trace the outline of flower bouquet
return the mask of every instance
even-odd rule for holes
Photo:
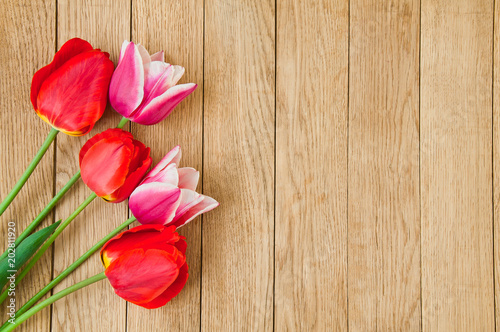
[[[144,125],[153,125],[165,119],[177,105],[196,89],[196,83],[177,84],[184,72],[184,67],[165,63],[163,51],[150,55],[142,45],[127,41],[123,43],[116,69],[106,52],[94,48],[86,41],[75,38],[66,42],[55,55],[52,62],[35,73],[32,80],[30,100],[37,115],[52,127],[35,157],[12,190],[0,203],[0,216],[7,209],[28,179],[59,132],[72,136],[81,136],[89,133],[103,114],[109,99],[112,108],[123,116],[116,128],[110,128],[90,138],[79,151],[80,171],[71,178],[21,234],[16,237],[0,257],[0,282],[3,292],[0,296],[0,302],[4,302],[13,288],[23,279],[56,239],[84,208],[98,197],[110,203],[128,202],[132,216],[99,241],[16,311],[11,308],[10,317],[0,328],[0,332],[11,331],[40,310],[72,292],[106,278],[117,295],[129,302],[148,309],[154,309],[165,305],[182,290],[188,278],[188,264],[186,260],[186,241],[176,230],[201,214],[216,208],[220,204],[212,198],[196,192],[200,172],[191,167],[178,167],[181,159],[181,148],[177,146],[170,150],[161,161],[148,172],[152,164],[150,149],[122,128],[129,121]],[[69,190],[80,178],[93,191],[68,218],[35,232],[36,228]],[[41,301],[39,300],[99,249],[104,271],[75,284]],[[140,226],[127,229],[136,220]]]

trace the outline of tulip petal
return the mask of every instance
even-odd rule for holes
[[[169,184],[174,186],[177,187],[179,183],[179,174],[177,169],[176,164],[170,163],[169,165],[159,172],[153,176],[151,177],[146,177],[142,182],[142,184],[150,183],[155,182],[159,182]]]
[[[185,72],[185,68],[181,66],[177,65],[174,65],[174,71],[172,76],[170,80],[168,88],[172,87],[172,86],[176,85],[181,78]]]
[[[107,101],[107,92],[114,65],[103,52],[84,52],[73,57],[67,61],[46,79],[41,86],[37,98],[37,114],[55,128],[70,135],[77,136],[84,135],[92,129],[96,121],[100,119],[105,109]]]
[[[147,160],[150,155],[150,148],[147,148],[143,143],[139,141],[134,139],[132,142],[134,146],[134,152],[131,163],[129,167],[129,173],[135,172],[137,169],[143,166],[145,160]]]
[[[183,236],[180,236],[180,240],[175,243],[174,245],[181,253],[185,255],[187,247],[187,244],[185,240],[187,238]],[[170,227],[174,227],[175,230],[175,226],[168,226]]]
[[[128,174],[122,186],[110,196],[111,200],[107,200],[115,203],[119,203],[127,199],[138,185],[141,181],[148,169],[151,165],[152,161],[151,157],[149,156],[150,148],[147,148],[147,158],[143,160],[142,164],[133,172]]]
[[[131,133],[118,128],[111,128],[95,135],[87,141],[81,149],[79,155],[79,163],[80,167],[84,156],[91,147],[97,142],[101,140],[106,138],[117,137],[122,137],[122,139],[128,139],[132,140],[133,136]]]
[[[178,266],[165,251],[154,249],[145,250],[141,249],[134,249],[124,253],[110,264],[105,270],[105,274],[113,287],[117,295],[128,301],[139,305],[153,300],[159,296],[174,283],[179,274],[179,270]]]
[[[142,112],[142,109],[148,104],[155,98],[161,95],[176,84],[180,79],[184,73],[184,68],[180,66],[175,65],[175,66],[164,63],[156,62],[155,64],[157,68],[150,68],[151,73],[147,74],[151,77],[149,81],[147,87],[145,83],[145,92],[142,104],[134,113],[134,114]],[[164,67],[160,67],[161,64]]]
[[[121,61],[129,44],[133,43],[130,41],[125,40],[122,44],[120,53],[119,58],[119,62]]]
[[[149,309],[154,309],[163,306],[176,296],[178,295],[185,285],[188,279],[189,274],[188,273],[188,265],[184,264],[180,269],[177,277],[175,281],[160,295],[150,302],[139,304],[143,307]]]
[[[82,179],[85,184],[99,196],[103,197],[113,192],[122,186],[128,173],[128,168],[133,147],[131,142],[127,140],[123,140],[117,137],[110,137],[112,138],[103,139],[92,145],[84,155],[80,164]],[[102,165],[107,165],[107,167],[102,167]]]
[[[60,67],[66,62],[73,57],[81,53],[93,50],[91,44],[86,41],[79,38],[74,38],[67,41],[55,55],[52,62],[46,66],[37,71],[34,75],[32,81],[30,98],[33,105],[34,109],[37,109],[37,96],[43,82],[56,70]]]
[[[132,113],[142,102],[144,95],[144,69],[142,57],[137,47],[135,47],[134,43],[129,43],[126,48],[124,54],[115,71],[112,77],[109,89],[110,99],[110,103],[115,110],[123,116],[128,118]]]
[[[174,219],[171,224],[175,225],[177,228],[182,226],[186,224],[192,220],[196,217],[201,214],[209,211],[217,207],[220,204],[215,200],[208,196],[201,195],[203,198],[203,200],[197,204],[193,207],[192,207],[185,213],[181,216]]]
[[[168,71],[173,71],[169,68],[173,67],[167,63],[155,61],[157,62],[146,63],[144,67],[145,74],[144,93],[144,101],[148,100],[153,98],[149,98],[151,92],[157,83],[164,74]]]
[[[140,44],[136,44],[136,46],[141,56],[144,65],[151,62],[151,58],[148,51]]]
[[[142,125],[153,125],[165,119],[177,105],[196,89],[197,84],[191,83],[174,86],[161,95],[152,100],[141,109],[135,112],[131,120]]]
[[[179,207],[177,209],[175,216],[170,224],[175,225],[176,221],[182,217],[186,213],[204,199],[204,196],[199,194],[192,190],[186,189],[181,189],[181,194]]]
[[[134,190],[129,199],[129,207],[134,215],[141,224],[165,224],[171,221],[174,217],[177,209],[180,203],[181,190],[173,185],[155,182],[141,185]]]
[[[114,251],[110,251],[113,247],[109,247],[103,254],[102,258],[106,268],[123,254],[131,250],[138,249],[148,250],[151,249],[160,250],[166,253],[174,263],[175,262],[179,268],[186,262],[185,251],[178,250],[177,243],[169,243],[166,241],[160,242],[156,242],[154,247],[152,247],[150,241],[155,241],[154,234],[142,232],[144,233],[137,233],[132,236],[134,243],[127,242],[128,247],[122,248],[122,250],[118,252]],[[122,247],[126,239],[118,241]],[[182,244],[178,245],[183,250]],[[186,241],[180,240],[181,243]]]
[[[151,177],[157,174],[162,170],[168,165],[172,163],[173,163],[178,165],[180,161],[182,153],[181,152],[181,148],[180,146],[176,146],[171,150],[170,150],[158,164],[148,173],[147,177]]]
[[[178,183],[178,187],[181,188],[185,189],[196,190],[197,185],[199,180],[199,172],[193,168],[185,167],[186,168],[181,168],[177,169],[179,179]]]
[[[174,226],[167,227],[159,224],[151,224],[149,225],[142,225],[134,227],[119,234],[110,240],[102,247],[100,255],[104,266],[107,268],[112,261],[127,251],[139,248],[145,249],[152,249],[167,250],[167,245],[173,245],[184,255],[186,250],[182,251],[185,242],[181,236],[176,232]]]
[[[172,87],[175,86],[180,79],[184,75],[185,69],[181,66],[175,65],[171,65],[161,78],[160,78],[148,97],[145,99],[148,104],[152,99],[162,94]]]
[[[164,62],[164,51],[160,51],[152,55],[151,56],[151,61],[154,62],[152,61],[157,61]]]

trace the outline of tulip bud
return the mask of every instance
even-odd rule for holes
[[[130,302],[148,309],[158,308],[166,304],[182,290],[188,278],[188,268],[185,255],[186,249],[185,238],[176,233],[173,226],[167,227],[159,225],[143,225],[131,229],[119,234],[105,244],[101,251],[101,261],[106,269],[105,274],[117,295]]]
[[[114,67],[113,63],[109,59],[109,54],[94,48],[87,42],[77,37],[66,42],[55,55],[51,63],[37,71],[33,77],[31,89],[31,101],[36,112],[42,119],[56,129],[72,136],[82,136],[90,131],[103,114],[107,103],[108,88]]]
[[[180,66],[174,66],[164,62],[162,51],[150,56],[146,49],[141,45],[125,41],[122,46],[119,63],[112,77],[110,85],[110,102],[113,108],[124,117],[134,122],[145,125],[152,125],[164,120],[180,102],[196,89],[197,85],[192,83],[176,85],[184,73],[184,68]]]
[[[79,159],[82,179],[86,185],[100,197],[110,202],[118,203],[126,199],[137,186],[151,164],[150,149],[145,147],[140,141],[133,139],[133,135],[128,132],[116,128],[114,129],[109,129],[89,139],[81,149]]]

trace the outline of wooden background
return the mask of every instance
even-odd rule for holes
[[[202,171],[200,190],[221,202],[221,206],[180,230],[188,239],[189,282],[181,294],[162,309],[148,311],[117,298],[105,280],[54,304],[23,325],[22,331],[492,331],[500,328],[500,111],[500,1],[483,0],[2,0],[0,7],[0,195],[5,196],[30,161],[50,128],[35,115],[28,98],[32,73],[47,63],[66,40],[78,36],[111,53],[115,62],[124,39],[140,42],[152,53],[165,48],[167,61],[187,67],[182,82],[198,82],[199,88],[162,123],[151,128],[133,124],[128,129],[152,149],[155,163],[177,143],[183,147],[182,166],[192,166]],[[76,219],[30,276],[18,286],[17,303],[21,304],[105,234],[127,218],[127,206],[96,201]],[[2,218],[0,232],[5,232],[7,221],[15,220],[21,230],[78,169],[77,153],[88,137],[74,138],[61,134],[15,202]],[[44,223],[67,217],[90,192],[80,181]],[[96,255],[59,286],[57,290],[104,270]],[[109,109],[91,135],[117,124],[120,117]]]

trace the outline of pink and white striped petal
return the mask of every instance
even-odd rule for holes
[[[160,51],[156,53],[152,55],[151,56],[151,61],[159,61],[164,62],[164,51]]]
[[[181,168],[177,169],[178,173],[179,180],[178,183],[178,187],[182,189],[189,189],[195,191],[199,180],[199,172],[193,168],[185,167],[186,168]]]
[[[157,84],[165,75],[169,75],[169,72],[172,72],[173,70],[172,66],[166,63],[157,61],[146,64],[144,68],[145,72],[144,97],[144,103],[148,102],[155,97],[150,95],[153,90],[157,85]]]
[[[130,43],[132,42],[125,40],[122,44],[119,58],[119,62],[121,61],[125,53],[125,51]]]
[[[129,207],[134,215],[141,224],[166,224],[172,221],[179,206],[180,202],[181,190],[173,185],[155,182],[153,183],[149,183],[138,186],[130,196],[129,201]]]
[[[144,95],[144,69],[141,56],[139,52],[133,43],[129,43],[126,47],[122,58],[112,76],[109,89],[109,96],[110,102],[113,108],[124,117],[130,117],[133,112],[142,102]],[[127,84],[123,84],[123,82],[127,82]]]
[[[204,199],[203,195],[199,194],[192,190],[186,189],[180,189],[181,191],[180,199],[180,203],[175,214],[175,216],[171,222],[174,223],[191,209],[199,203]]]
[[[170,150],[158,164],[148,173],[146,177],[151,177],[157,174],[167,166],[172,163],[178,165],[180,161],[182,155],[181,148],[180,146],[176,146],[171,150]]]
[[[183,67],[176,65],[171,65],[157,81],[155,85],[152,90],[148,91],[145,95],[145,103],[149,103],[153,99],[161,95],[174,86],[175,86],[180,79],[183,75],[185,71]]]
[[[179,175],[176,164],[172,163],[170,163],[162,170],[156,174],[152,176],[147,176],[142,182],[143,184],[155,182],[159,182],[169,184],[174,186],[179,187]]]
[[[161,94],[177,84],[185,72],[185,68],[181,66],[177,65],[172,65],[172,71],[165,79],[160,82],[161,86],[160,85],[159,90],[161,91],[160,95]]]
[[[174,219],[171,223],[177,227],[181,227],[188,223],[196,217],[201,214],[209,211],[219,206],[218,202],[212,198],[208,196],[200,195],[204,198],[199,203],[192,207],[185,213],[181,216],[176,215]]]
[[[131,118],[132,121],[144,125],[153,125],[160,122],[166,118],[178,104],[196,89],[197,84],[191,83],[174,86],[161,95],[156,97],[144,106],[141,106],[142,109],[138,109]]]
[[[137,48],[140,54],[143,61],[143,64],[146,64],[151,62],[151,58],[148,51],[140,44],[136,44],[136,48]]]
[[[142,105],[137,109],[137,113],[141,113],[146,106],[155,98],[161,95],[167,91],[170,87],[174,86],[178,80],[182,75],[184,71],[183,67],[169,65],[164,63],[156,62],[155,65],[147,69],[145,81],[145,89]],[[182,70],[178,69],[182,67]],[[175,78],[177,81],[174,81]],[[177,69],[177,73],[175,72]]]

